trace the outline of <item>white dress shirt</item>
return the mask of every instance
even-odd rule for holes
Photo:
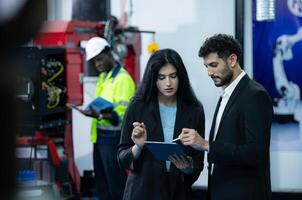
[[[223,90],[223,94],[221,95],[222,99],[220,104],[219,109],[217,113],[215,126],[214,133],[213,141],[215,141],[217,134],[221,119],[222,116],[225,108],[227,104],[229,99],[239,82],[243,77],[246,74],[243,70],[236,79],[227,87]],[[214,166],[212,163],[212,167],[211,174],[212,174]]]
[[[220,125],[221,118],[225,108],[227,104],[229,99],[239,82],[243,77],[246,74],[243,70],[239,75],[228,87],[223,90],[223,92],[221,96],[222,98],[218,112],[216,117],[216,121],[215,125],[214,134],[213,140],[215,141],[219,125]]]

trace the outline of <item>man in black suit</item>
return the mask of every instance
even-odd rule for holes
[[[208,152],[209,173],[208,188],[208,199],[215,200],[271,200],[270,165],[269,149],[270,143],[270,133],[273,111],[271,100],[266,90],[258,83],[250,79],[246,73],[242,70],[238,62],[241,55],[241,47],[238,41],[231,36],[223,34],[218,34],[207,39],[199,50],[199,56],[203,58],[209,75],[212,79],[217,87],[222,87],[223,93],[218,102],[214,116],[211,128],[209,141],[205,140],[193,129],[183,129],[180,136],[181,140],[184,145],[189,145],[196,149],[203,150]]]

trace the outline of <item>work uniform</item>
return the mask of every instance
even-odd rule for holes
[[[97,190],[101,200],[121,200],[123,195],[126,178],[124,171],[119,168],[117,160],[117,146],[119,142],[121,130],[121,123],[126,110],[131,98],[134,94],[135,90],[135,85],[132,79],[125,69],[120,65],[118,64],[108,72],[104,72],[100,74],[98,82],[97,81],[95,96],[100,97],[114,104],[113,112],[112,110],[111,114],[113,118],[112,120],[102,119],[92,119],[91,141],[93,142],[93,159]]]

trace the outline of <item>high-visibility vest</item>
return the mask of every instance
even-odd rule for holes
[[[96,144],[97,138],[97,132],[100,131],[105,133],[109,133],[112,131],[120,131],[121,127],[121,123],[130,100],[134,94],[135,90],[135,86],[134,82],[131,77],[125,69],[122,66],[118,65],[112,69],[108,72],[101,73],[97,82],[95,94],[95,97],[101,97],[114,104],[114,110],[117,114],[119,118],[119,123],[117,126],[113,126],[109,120],[103,119],[99,120],[95,119],[92,120],[91,137],[91,141]]]

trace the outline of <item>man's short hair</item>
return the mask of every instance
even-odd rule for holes
[[[211,53],[217,53],[219,57],[224,59],[228,58],[231,54],[236,54],[237,56],[237,61],[241,57],[242,51],[241,45],[240,45],[239,41],[234,38],[233,36],[225,34],[215,34],[214,36],[207,38],[201,47],[199,51],[199,57],[204,57],[210,54]]]

